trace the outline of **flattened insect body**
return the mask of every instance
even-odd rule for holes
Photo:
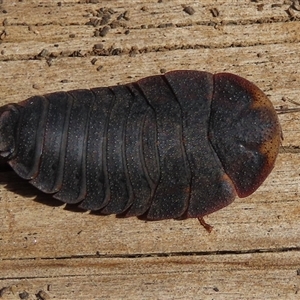
[[[273,168],[281,140],[281,128],[274,108],[262,91],[245,79],[229,73],[212,74],[198,71],[173,71],[163,75],[148,77],[128,85],[61,92],[32,97],[17,104],[10,104],[0,108],[0,155],[5,158],[17,174],[41,190],[64,202],[77,204],[87,210],[98,210],[104,214],[122,214],[126,216],[136,216],[145,215],[148,220],[202,217],[230,204],[235,198],[248,196],[258,188]]]

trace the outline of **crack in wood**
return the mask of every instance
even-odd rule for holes
[[[172,257],[179,256],[177,257],[198,256],[198,257],[205,256],[210,256],[221,255],[219,256],[228,255],[244,255],[258,253],[272,253],[295,252],[300,252],[300,247],[283,247],[281,248],[274,248],[258,249],[236,250],[230,250],[208,251],[204,251],[180,252],[148,253],[118,254],[102,254],[98,253],[94,255],[74,255],[70,256],[50,257],[28,258],[3,258],[2,261],[33,261],[37,259],[40,260],[65,260],[95,258],[105,259],[109,258],[114,259],[118,258],[121,259],[133,259],[144,258],[167,257]]]

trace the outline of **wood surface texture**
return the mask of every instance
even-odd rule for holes
[[[146,76],[177,69],[193,69],[214,72],[226,71],[238,74],[257,84],[270,98],[279,114],[284,138],[274,170],[261,187],[250,197],[239,199],[229,206],[204,218],[214,228],[210,234],[195,219],[147,222],[134,218],[117,218],[113,216],[101,216],[63,205],[40,192],[9,170],[0,169],[0,299],[300,299],[300,126],[300,85],[300,1],[272,0],[218,0],[186,1],[180,0],[94,1],[64,0],[60,1],[2,0],[0,6],[0,105],[21,101],[32,95],[64,90],[105,86],[131,82]],[[186,7],[194,8],[192,14]]]

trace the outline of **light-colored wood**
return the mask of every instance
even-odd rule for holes
[[[282,253],[257,253],[233,255],[229,254],[222,255],[192,256],[180,255],[182,256],[137,258],[78,258],[59,260],[42,260],[6,261],[1,264],[6,276],[17,276],[23,278],[18,281],[10,279],[6,281],[9,286],[3,299],[16,299],[18,290],[26,290],[37,294],[40,288],[49,296],[55,295],[59,299],[164,299],[284,299],[297,299],[299,291],[299,279],[296,274],[299,266],[299,252],[284,252]],[[29,299],[37,299],[33,297]]]
[[[279,113],[284,139],[274,170],[261,187],[251,196],[236,200],[233,204],[205,218],[214,228],[210,234],[202,228],[197,220],[146,222],[135,218],[124,219],[113,216],[100,216],[67,207],[36,190],[12,172],[0,172],[0,299],[20,299],[28,294],[26,299],[298,299],[300,291],[300,229],[299,225],[300,207],[300,177],[299,168],[300,126],[298,106],[287,100],[300,102],[300,12],[293,8],[292,1],[211,1],[186,1],[185,5],[193,6],[195,13],[190,15],[183,11],[182,1],[128,1],[4,1],[0,6],[0,105],[22,100],[33,95],[62,90],[112,85],[133,81],[146,76],[176,69],[194,69],[215,72],[226,71],[238,74],[256,83],[271,99]],[[87,24],[101,6],[111,10],[111,21],[116,25],[103,37],[94,37],[94,32],[104,26],[93,26]],[[95,52],[94,45],[102,43],[104,56]],[[220,16],[214,17],[210,10],[217,7]],[[126,18],[116,19],[127,11]],[[95,58],[95,64],[90,63]]]

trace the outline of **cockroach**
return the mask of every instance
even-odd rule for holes
[[[66,203],[76,204],[81,208],[106,214],[120,214],[124,216],[144,216],[149,220],[197,218],[203,223],[203,217],[228,205],[238,196],[245,197],[251,194],[262,184],[273,168],[281,141],[281,129],[276,112],[267,96],[256,86],[244,78],[228,73],[213,74],[206,72],[181,70],[149,77],[124,85],[50,93],[42,96],[35,96],[16,104],[4,105],[0,110],[0,154],[20,177],[24,178],[40,190]]]

